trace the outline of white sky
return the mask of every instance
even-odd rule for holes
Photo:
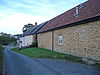
[[[34,24],[36,22],[39,24],[43,22],[47,21],[53,18],[74,7],[79,4],[84,2],[88,0],[12,0],[14,1],[10,0],[0,0],[0,32],[3,32],[13,34],[20,34],[22,33],[22,29],[24,25],[30,23]]]

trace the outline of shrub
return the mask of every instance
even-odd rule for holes
[[[37,47],[37,43],[32,43],[33,44],[28,46],[30,47]]]

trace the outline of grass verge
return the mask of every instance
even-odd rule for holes
[[[12,50],[17,52],[23,54],[32,58],[46,58],[57,59],[61,59],[69,61],[74,62],[85,64],[80,57],[73,56],[69,54],[66,54],[52,51],[47,49],[39,48],[27,48],[20,50],[19,50],[16,48],[12,48]],[[99,69],[100,69],[100,64],[93,64],[95,65],[91,65],[93,66]]]
[[[58,59],[62,59],[75,62],[82,62],[80,58],[78,57],[73,56],[68,54],[65,54],[57,52],[51,51],[47,49],[39,48],[28,48],[20,50],[16,49],[18,48],[13,48],[12,50],[17,52],[23,54],[32,58],[47,58]]]
[[[0,75],[3,75],[3,49],[4,48],[0,47]]]

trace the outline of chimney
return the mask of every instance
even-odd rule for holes
[[[35,22],[35,26],[37,26],[37,22]]]

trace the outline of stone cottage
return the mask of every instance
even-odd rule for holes
[[[21,40],[20,47],[28,47],[33,44],[37,44],[37,33],[36,35],[37,31],[38,31],[48,22],[44,22],[44,23],[37,25],[36,25],[27,31],[22,34],[22,37],[18,38]]]
[[[38,31],[38,47],[43,48],[50,49],[50,50],[59,52],[69,54],[76,56],[83,57],[87,57],[92,59],[99,60],[100,62],[100,0],[89,0],[71,9],[56,17],[48,21],[48,23],[42,28]]]

